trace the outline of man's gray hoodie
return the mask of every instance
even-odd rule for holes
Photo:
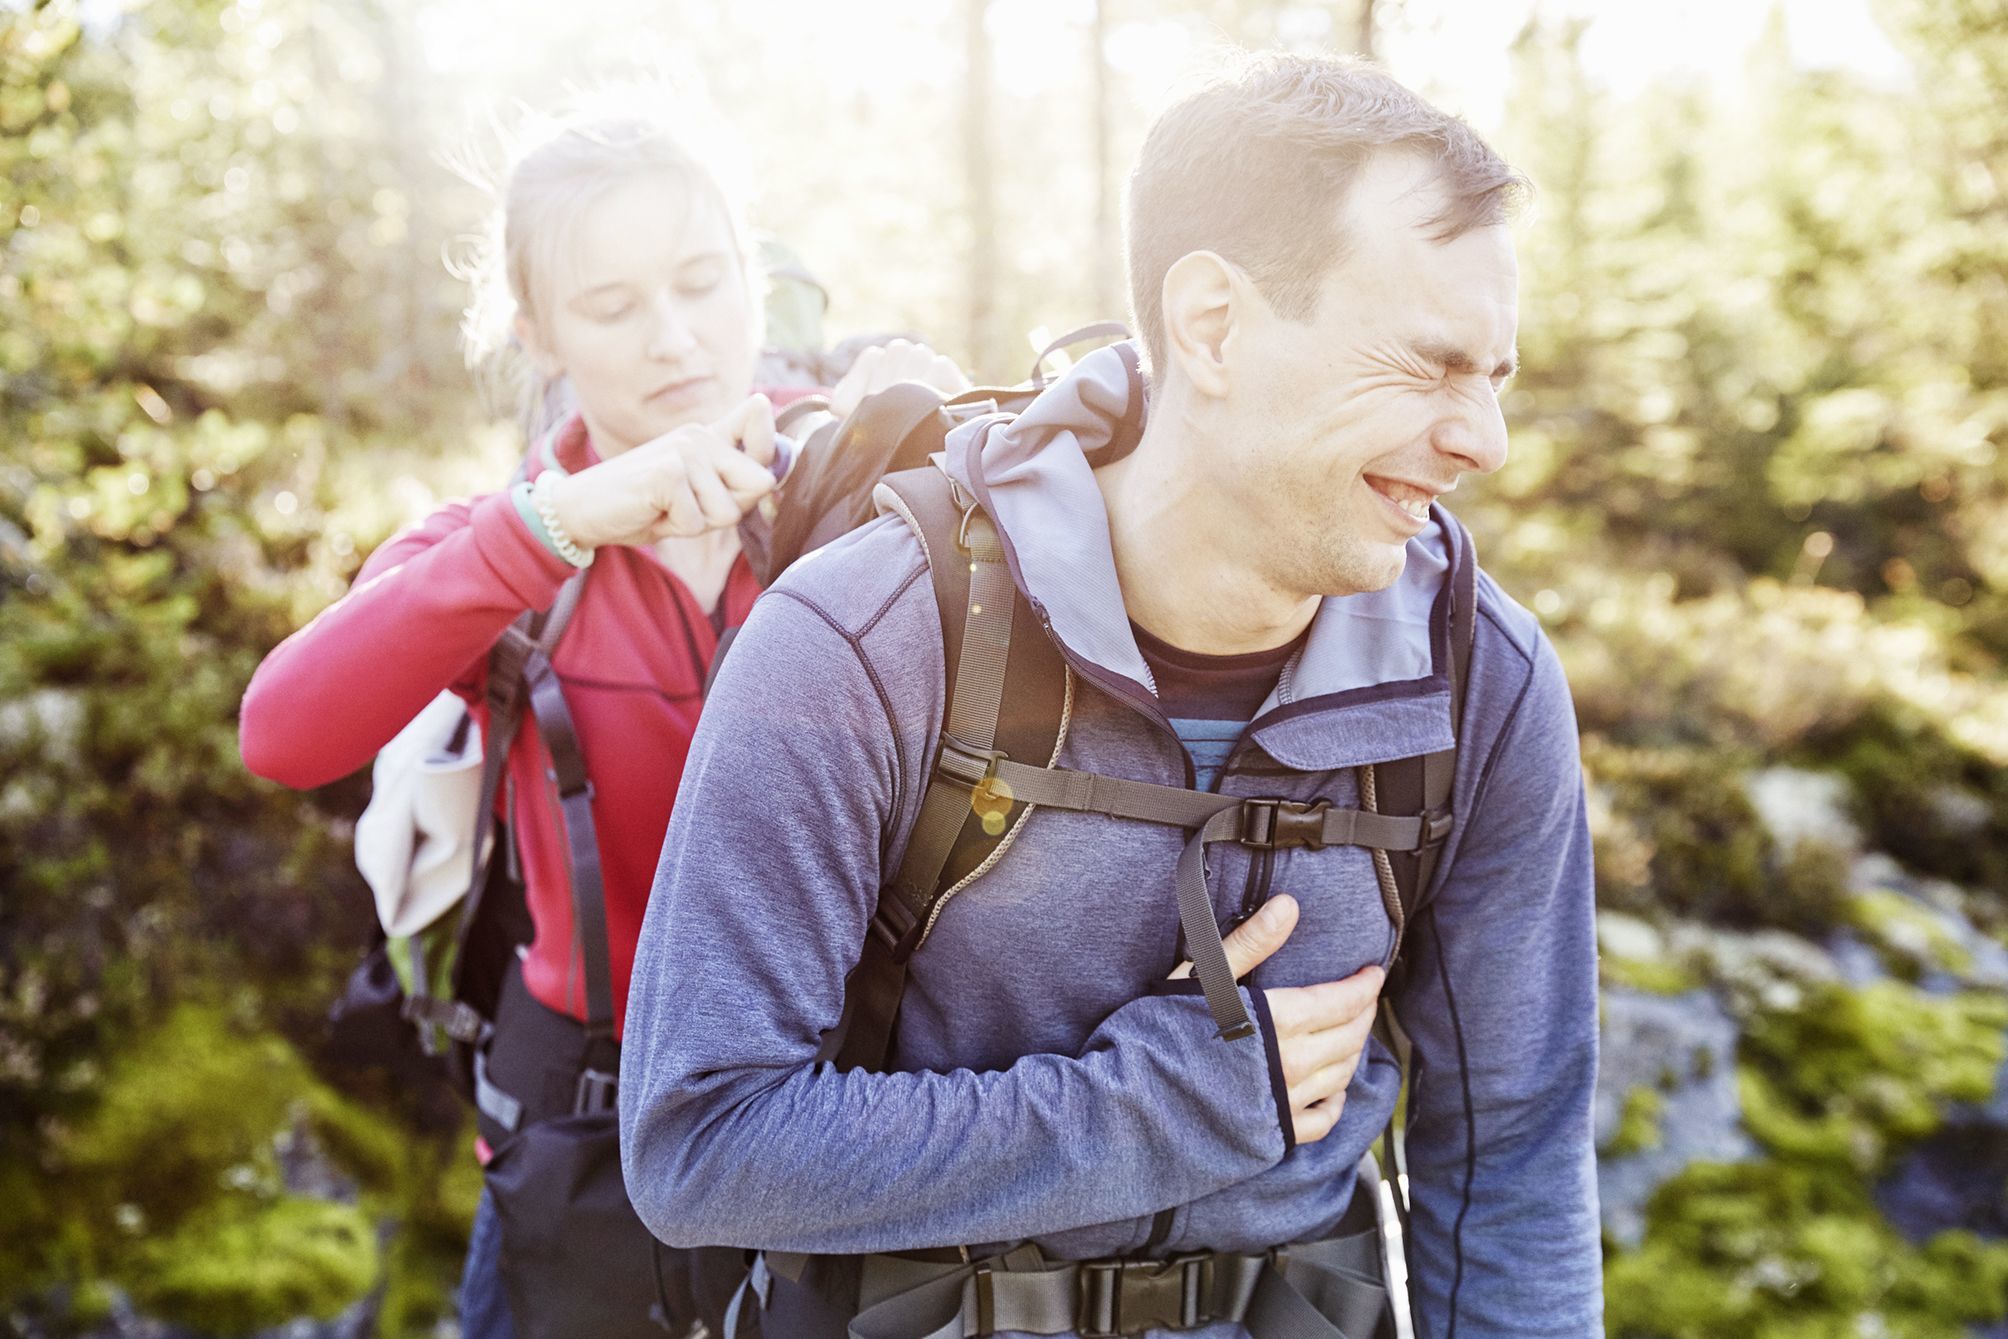
[[[1186,833],[1095,814],[1035,810],[992,869],[949,900],[911,968],[891,1073],[841,1072],[813,1060],[915,820],[945,712],[942,639],[923,547],[902,519],[885,516],[796,565],[760,600],[715,682],[684,772],[636,958],[620,1084],[624,1168],[640,1216],[668,1243],[849,1254],[967,1244],[980,1252],[1032,1239],[1053,1259],[1136,1253],[1160,1229],[1150,1254],[1254,1249],[1327,1236],[1348,1205],[1359,1159],[1389,1119],[1400,1079],[1395,1061],[1374,1042],[1357,1071],[1338,1127],[1322,1141],[1293,1148],[1262,988],[1322,983],[1384,959],[1394,934],[1365,848],[1276,851],[1271,882],[1303,907],[1294,935],[1243,984],[1258,1036],[1221,1041],[1202,997],[1154,993],[1178,959],[1173,870]],[[1591,854],[1572,705],[1559,663],[1534,619],[1480,573],[1471,673],[1453,795],[1456,818],[1432,909],[1407,931],[1397,1012],[1415,1045],[1407,1147],[1415,1207],[1408,1257],[1421,1336],[1600,1336],[1601,1287],[1591,1123],[1597,1033]],[[1014,576],[1076,673],[1061,766],[1184,786],[1190,763],[1156,703],[1125,613],[1092,464],[1126,405],[1128,379],[1113,350],[1088,357],[1015,421],[976,420],[950,440],[950,469],[981,497],[1003,536]],[[1447,571],[1454,548],[1437,527],[1409,542],[1405,574],[1389,590],[1324,600],[1303,647],[1229,759],[1220,791],[1357,805],[1354,767],[1449,746]],[[1223,922],[1240,904],[1250,853],[1223,843],[1209,857],[1209,883]]]

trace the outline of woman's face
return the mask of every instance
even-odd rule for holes
[[[744,263],[725,211],[710,191],[691,188],[665,171],[638,177],[616,187],[586,207],[551,275],[541,276],[536,323],[519,316],[518,333],[545,375],[568,375],[597,449],[605,457],[630,449],[685,424],[714,422],[750,394],[760,326]]]

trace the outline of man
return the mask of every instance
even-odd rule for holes
[[[853,1310],[894,1298],[856,1323],[860,1334],[1137,1330],[1149,1275],[1093,1316],[1057,1291],[995,1311],[1013,1272],[1094,1259],[1209,1259],[1173,1274],[1208,1297],[1152,1307],[1152,1327],[1211,1321],[1211,1333],[1364,1334],[1388,1319],[1352,1310],[1352,1271],[1299,1244],[1283,1277],[1322,1318],[1284,1322],[1217,1285],[1271,1246],[1337,1241],[1373,1210],[1360,1159],[1393,1112],[1399,1067],[1368,1031],[1385,967],[1400,953],[1391,1001],[1414,1046],[1406,1141],[1414,1207],[1407,1251],[1419,1335],[1601,1335],[1600,1273],[1590,1116],[1596,1045],[1591,863],[1572,706],[1558,662],[1532,617],[1481,577],[1441,883],[1426,913],[1402,929],[1379,856],[1361,846],[1210,852],[1206,889],[1227,935],[1245,1028],[1222,1027],[1211,1000],[1164,983],[1184,951],[1174,874],[1187,832],[1048,807],[1021,822],[991,869],[941,904],[909,976],[890,1073],[817,1064],[884,884],[910,841],[944,719],[943,635],[921,543],[903,520],[887,516],[799,565],[761,601],[713,691],[665,847],[637,963],[621,1094],[626,1172],[638,1210],[665,1240],[870,1259],[852,1270],[783,1268],[771,1285],[769,1337],[842,1331]],[[1314,57],[1273,57],[1202,89],[1159,118],[1131,181],[1128,266],[1152,375],[1149,419],[1133,452],[1105,450],[1126,405],[1114,354],[1094,354],[1014,422],[972,424],[949,457],[996,526],[1016,584],[1072,670],[1061,766],[1179,787],[1367,808],[1368,765],[1444,749],[1452,741],[1446,592],[1471,554],[1432,501],[1506,456],[1498,391],[1515,366],[1516,268],[1503,214],[1522,182],[1472,132],[1369,67]],[[1096,1269],[1066,1267],[1085,1298]]]

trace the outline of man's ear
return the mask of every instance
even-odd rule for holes
[[[1160,293],[1169,355],[1189,384],[1199,393],[1216,397],[1225,395],[1229,385],[1229,347],[1247,287],[1239,271],[1223,258],[1208,250],[1186,253],[1167,270]]]
[[[519,310],[513,320],[512,329],[516,339],[538,372],[547,378],[562,375],[564,371],[562,364],[554,353],[545,345],[535,323],[528,314]]]

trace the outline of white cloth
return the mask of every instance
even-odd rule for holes
[[[456,750],[453,737],[468,710],[461,698],[442,692],[384,747],[374,762],[372,796],[355,829],[356,864],[373,892],[379,918],[387,936],[404,937],[424,929],[453,907],[468,890],[474,867],[474,830],[480,796],[483,756],[479,725],[468,719],[464,738]]]

